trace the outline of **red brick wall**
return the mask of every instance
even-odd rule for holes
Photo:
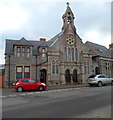
[[[0,88],[4,88],[3,87],[4,76],[0,76]]]

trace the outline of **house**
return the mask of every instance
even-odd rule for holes
[[[111,65],[113,60],[110,55],[108,49],[103,46],[89,42],[83,43],[81,38],[78,34],[75,27],[74,22],[75,17],[68,3],[67,2],[67,7],[65,12],[62,17],[63,22],[63,26],[62,27],[61,32],[60,32],[49,40],[47,40],[44,38],[40,38],[40,40],[35,40],[33,41],[22,38],[19,40],[6,39],[5,60],[5,83],[4,83],[6,87],[10,87],[11,83],[16,81],[17,79],[22,78],[33,78],[41,82],[45,82],[48,86],[58,85],[71,84],[78,84],[85,83],[88,77],[92,74],[104,73],[110,75],[111,77]]]
[[[93,73],[96,74],[105,74],[109,76],[113,77],[112,72],[113,63],[113,59],[111,58],[111,54],[110,50],[106,48],[107,47],[98,44],[87,41],[85,44],[88,48],[88,49],[92,55],[92,59]]]

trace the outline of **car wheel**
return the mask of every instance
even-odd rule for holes
[[[18,92],[22,92],[23,90],[23,88],[22,87],[18,87],[17,90]]]
[[[111,82],[111,85],[113,85],[113,79]]]
[[[102,82],[98,82],[98,86],[101,87],[102,86]]]
[[[44,89],[44,87],[43,86],[39,86],[38,90],[41,91],[45,90]]]

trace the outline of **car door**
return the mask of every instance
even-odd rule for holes
[[[22,80],[22,86],[24,90],[28,90],[29,86],[29,84],[27,78],[26,80]]]
[[[105,75],[106,79],[106,83],[108,84],[112,82],[111,81],[110,77],[106,76]]]
[[[31,79],[32,80],[28,80],[29,84],[29,88],[30,90],[34,90],[37,89],[37,84],[35,80]]]
[[[101,81],[103,85],[104,84],[106,83],[106,81],[105,76],[103,75],[99,75],[98,77],[98,81]]]

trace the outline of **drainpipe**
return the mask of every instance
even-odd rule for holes
[[[8,84],[8,88],[10,88],[10,55],[8,56],[9,58],[9,75]]]
[[[36,56],[36,81],[37,79],[37,54]]]

